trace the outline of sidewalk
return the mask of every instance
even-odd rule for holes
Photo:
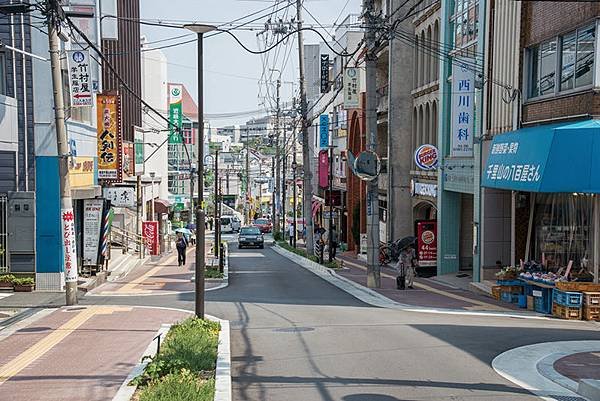
[[[392,268],[385,266],[381,268],[381,288],[374,290],[378,293],[398,303],[418,307],[443,308],[476,311],[526,311],[513,304],[501,302],[486,296],[477,294],[467,290],[446,285],[433,279],[421,278],[415,278],[414,289],[398,290],[396,286],[396,280],[397,272]],[[337,259],[344,262],[344,269],[337,270],[337,274],[362,286],[366,287],[366,263],[361,259],[356,258],[355,253],[348,252],[337,255]]]
[[[139,362],[163,324],[172,324],[187,317],[186,312],[154,308],[115,306],[90,306],[41,310],[27,319],[0,331],[0,399],[15,401],[27,400],[46,401],[82,401],[111,400],[132,370]]]

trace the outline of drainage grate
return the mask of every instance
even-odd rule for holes
[[[587,401],[585,398],[576,396],[570,396],[552,395],[548,395],[547,397],[555,399],[557,401]]]

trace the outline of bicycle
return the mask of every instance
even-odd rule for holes
[[[380,265],[384,265],[388,264],[393,261],[398,261],[400,253],[399,240],[380,244],[379,249],[379,261]]]

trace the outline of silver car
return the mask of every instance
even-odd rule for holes
[[[257,227],[241,227],[238,238],[238,248],[240,249],[244,247],[257,247],[264,250],[264,236]]]

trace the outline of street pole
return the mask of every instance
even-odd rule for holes
[[[293,140],[292,144],[293,148],[292,155],[293,183],[293,245],[296,249],[297,235],[297,181],[297,163],[296,159],[297,131],[297,125],[294,120],[293,129]],[[293,98],[293,108],[295,111],[296,105],[296,98]]]
[[[136,231],[138,235],[142,238],[143,237],[142,232],[142,202],[143,204],[142,190],[141,175],[137,175],[136,186]],[[144,258],[143,251],[143,240],[140,240],[139,251],[139,258],[142,259]]]
[[[188,224],[192,224],[193,219],[194,203],[195,205],[194,198],[194,192],[195,182],[194,178],[195,172],[195,168],[192,166],[190,166],[190,212],[188,218]],[[154,209],[154,200],[152,204],[153,206]],[[198,230],[197,226],[195,230]],[[154,213],[153,211],[153,215],[154,217]]]
[[[328,181],[329,203],[329,223],[328,238],[329,244],[328,261],[331,262],[333,257],[332,253],[333,225],[333,207],[332,188],[333,178],[332,180],[333,172],[333,153],[334,147],[332,144],[329,149],[329,174]]]
[[[155,221],[155,208],[154,201],[155,197],[154,192],[154,179],[155,173],[150,173],[151,179],[151,219],[149,220],[154,221]]]
[[[275,188],[276,182],[275,182],[273,187],[272,198],[272,215],[273,227],[275,224],[276,204],[276,193]],[[275,162],[275,157],[272,157],[272,177],[275,177],[275,166],[276,160]]]
[[[250,186],[250,179],[249,156],[249,132],[250,131],[246,130],[246,152],[245,159],[246,181],[246,201],[245,205],[246,215],[246,225],[250,225],[251,220],[250,213],[250,206],[249,204],[251,195]]]
[[[377,132],[376,63],[375,17],[374,12],[374,0],[364,0],[363,4],[366,29],[365,35],[366,51],[365,59],[366,75],[366,129],[368,150],[372,152],[377,152]],[[377,178],[367,183],[367,284],[368,288],[377,288],[381,287],[380,268],[378,257],[379,241],[379,218],[378,195],[378,179]]]
[[[65,277],[66,305],[77,305],[77,286],[78,270],[75,246],[74,216],[68,172],[69,150],[65,120],[65,116],[60,56],[59,41],[57,29],[59,22],[55,17],[60,6],[57,0],[51,1],[52,10],[48,14],[47,20],[48,24],[49,49],[51,65],[56,130],[57,136],[57,150],[59,162],[61,221],[63,239],[62,244]]]
[[[197,143],[198,145],[198,162],[197,175],[199,200],[203,195],[204,153],[204,100],[203,91],[204,87],[203,82],[203,34],[217,28],[208,25],[194,24],[183,26],[187,29],[197,33],[198,59],[197,69],[198,71],[198,122],[199,126]],[[196,203],[196,211],[197,243],[195,254],[195,315],[199,318],[204,318],[205,276],[205,218],[202,203],[198,200]]]
[[[218,148],[215,150],[214,173],[214,195],[215,199],[214,222],[214,254],[215,258],[219,258],[219,239],[220,231],[221,223],[220,225],[219,202],[219,180],[218,161],[219,153]]]
[[[299,62],[300,95],[301,109],[301,122],[302,142],[304,178],[303,185],[303,211],[305,221],[306,235],[305,241],[307,254],[310,255],[314,254],[313,224],[311,207],[312,203],[312,174],[310,162],[311,162],[308,133],[307,110],[307,103],[305,81],[305,70],[302,27],[302,0],[296,0],[297,12],[297,30],[298,40]]]
[[[276,164],[275,187],[275,191],[276,195],[275,200],[275,211],[279,212],[281,205],[281,160],[280,137],[280,93],[281,81],[279,78],[277,81],[276,96],[276,132],[275,136],[276,146],[276,154],[275,158]],[[274,217],[274,233],[280,232],[280,221],[279,214],[275,212]]]
[[[282,231],[284,240],[285,240],[286,232],[287,231],[286,226],[287,221],[286,208],[287,199],[286,182],[287,157],[287,150],[286,152],[287,144],[287,140],[286,127],[284,123],[283,132],[283,144],[282,167],[282,217],[283,215]]]

